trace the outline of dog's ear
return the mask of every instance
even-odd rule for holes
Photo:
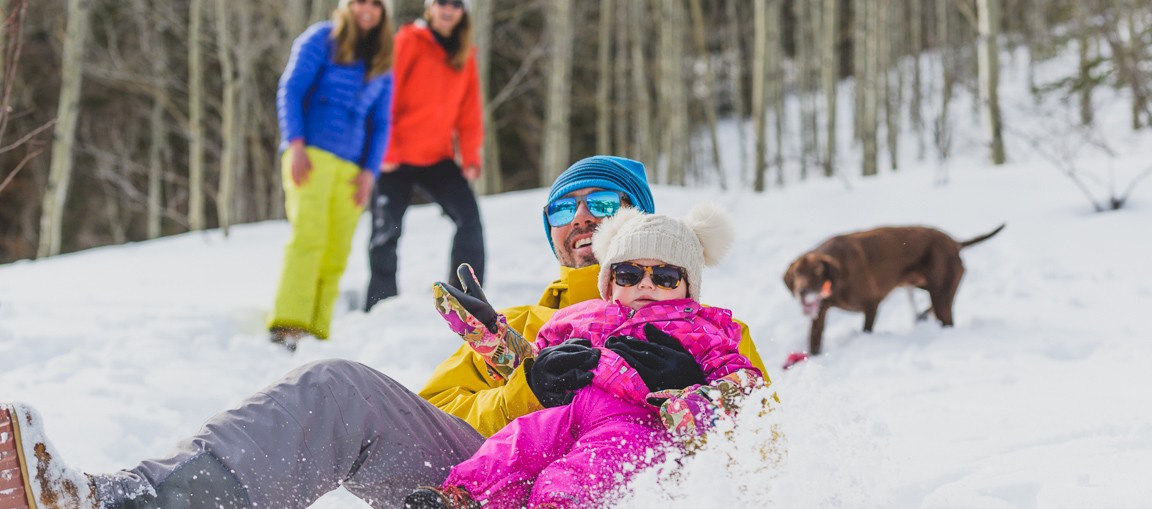
[[[830,281],[836,282],[839,278],[841,269],[841,265],[836,259],[829,256],[822,257],[822,263],[824,266],[825,278]]]
[[[794,291],[794,276],[795,268],[798,262],[795,261],[790,264],[788,268],[785,272],[783,278],[784,283],[790,292]]]

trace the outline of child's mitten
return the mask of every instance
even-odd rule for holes
[[[714,380],[707,385],[695,385],[680,389],[674,389],[650,393],[647,397],[649,403],[660,407],[659,413],[667,429],[679,438],[694,439],[703,435],[713,428],[720,419],[731,419],[735,417],[741,399],[755,388],[763,384],[762,378],[752,372],[740,370]]]
[[[523,360],[534,356],[533,345],[508,326],[505,317],[495,311],[488,301],[470,266],[465,263],[458,266],[457,275],[460,281],[460,288],[441,282],[433,283],[433,295],[436,309],[454,332],[470,345],[472,349],[484,358],[492,377],[505,380]]]

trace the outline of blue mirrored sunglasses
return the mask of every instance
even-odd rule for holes
[[[545,212],[550,226],[555,227],[565,226],[573,221],[576,215],[580,202],[584,202],[590,214],[598,218],[610,217],[618,212],[622,204],[622,195],[615,191],[596,191],[581,197],[569,197],[559,198],[546,205]]]

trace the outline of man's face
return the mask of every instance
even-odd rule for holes
[[[550,227],[551,239],[559,262],[563,266],[574,268],[581,268],[598,263],[592,251],[591,242],[593,233],[603,219],[593,216],[589,211],[585,202],[581,201],[578,206],[575,217],[571,223],[558,227]],[[582,197],[596,191],[603,190],[600,188],[585,188],[568,193],[562,197]]]

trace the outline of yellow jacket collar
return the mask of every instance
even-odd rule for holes
[[[547,287],[539,302],[539,305],[555,309],[563,308],[579,302],[601,298],[598,287],[599,265],[592,265],[582,268],[560,267],[560,279],[553,282]]]

